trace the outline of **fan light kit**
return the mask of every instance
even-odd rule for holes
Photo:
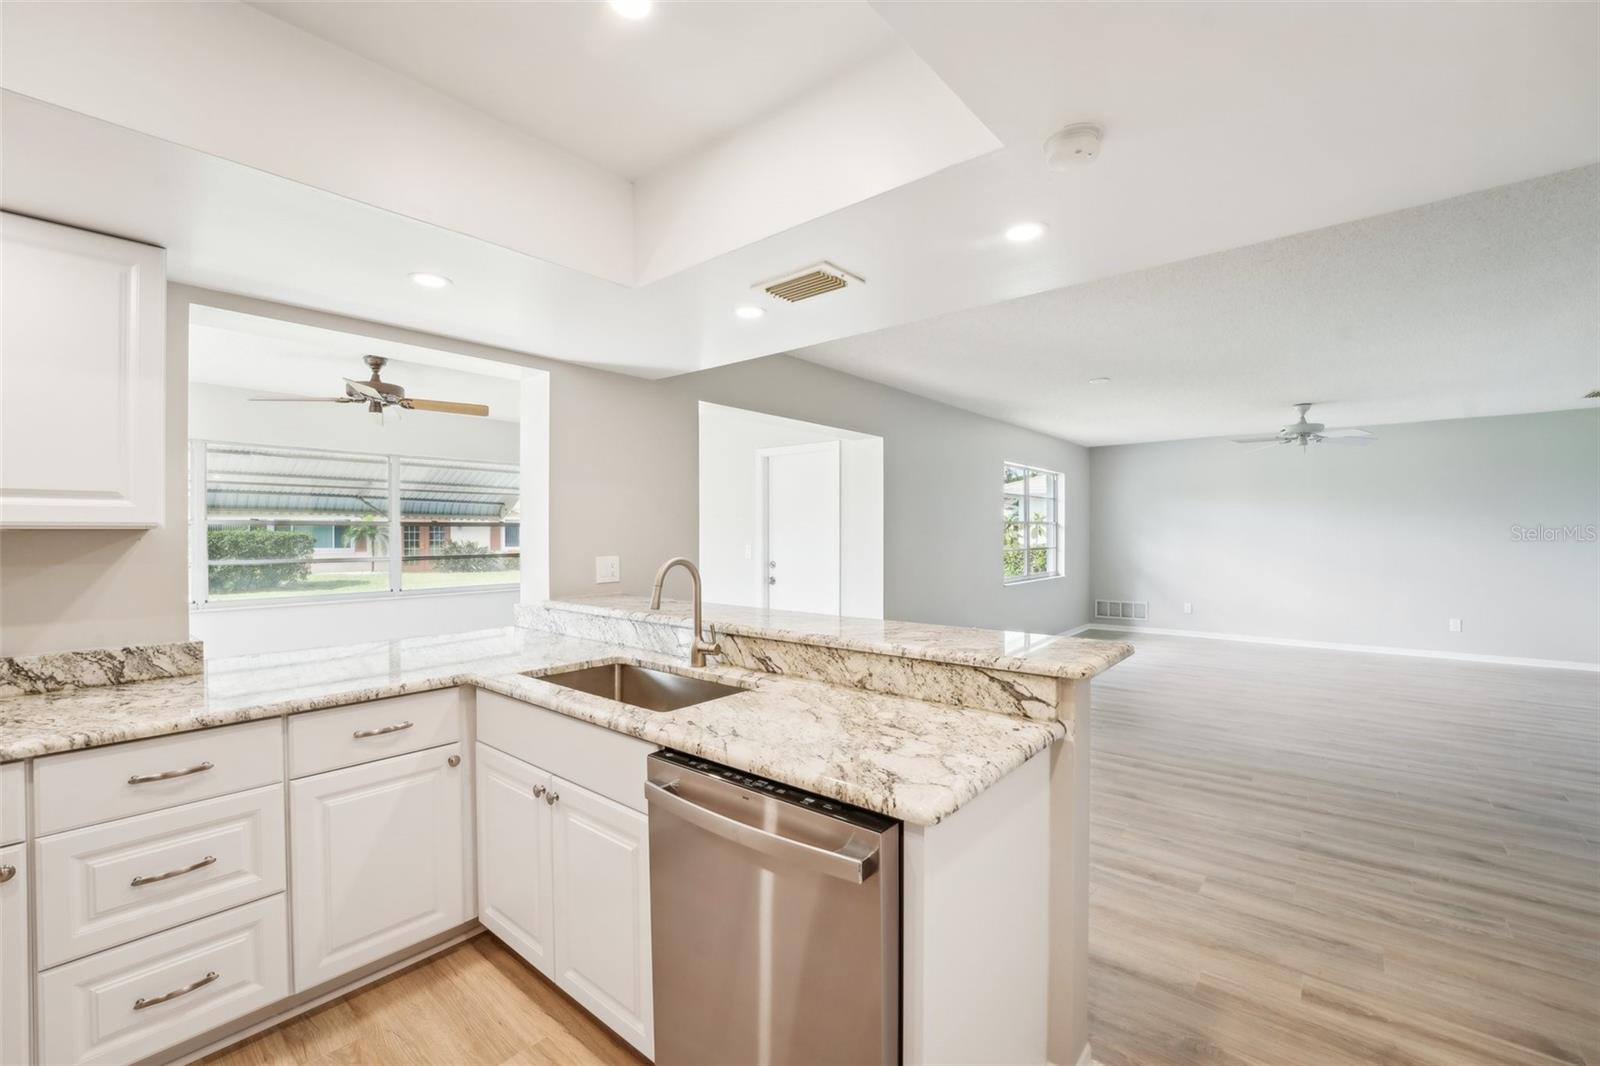
[[[1039,238],[1046,232],[1047,228],[1043,223],[1030,221],[1014,224],[1005,231],[1006,240],[1016,243],[1030,242]]]
[[[1312,403],[1299,403],[1294,405],[1298,412],[1298,421],[1281,429],[1275,434],[1263,435],[1234,439],[1234,443],[1260,445],[1264,448],[1287,444],[1307,448],[1311,443],[1364,446],[1376,439],[1375,435],[1363,429],[1330,429],[1321,423],[1309,422],[1306,416]]]
[[[1100,153],[1103,135],[1103,128],[1096,123],[1084,122],[1066,126],[1047,139],[1044,145],[1044,155],[1047,166],[1052,170],[1060,171],[1076,165],[1092,162]]]
[[[369,412],[380,413],[388,407],[484,417],[490,413],[487,405],[409,398],[400,386],[382,381],[380,374],[388,359],[374,355],[367,355],[362,358],[371,371],[370,378],[364,382],[345,378],[345,395],[334,397],[256,397],[251,399],[256,402],[363,403]]]
[[[410,275],[410,279],[417,285],[425,288],[438,289],[449,287],[452,283],[451,279],[442,275],[428,272],[415,272]]]

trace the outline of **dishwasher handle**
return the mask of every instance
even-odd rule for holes
[[[879,867],[879,849],[875,847],[860,855],[860,845],[854,837],[838,850],[830,850],[771,833],[703,807],[677,794],[674,783],[662,785],[646,781],[645,788],[647,803],[657,805],[687,822],[741,846],[769,855],[794,860],[814,871],[857,884],[865,883]]]

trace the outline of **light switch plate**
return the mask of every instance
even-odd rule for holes
[[[595,583],[615,583],[620,581],[620,560],[618,556],[612,555],[610,556],[597,556],[595,560]]]
[[[1193,614],[1193,606],[1191,602],[1183,602],[1183,614],[1188,615]]]
[[[1458,633],[1462,631],[1462,620],[1457,618],[1451,618],[1448,623],[1450,632],[1454,633]]]

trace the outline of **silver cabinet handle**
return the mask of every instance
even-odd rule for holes
[[[532,793],[533,797],[538,798],[544,797],[547,791],[546,786],[540,785],[536,785],[532,787]]]
[[[155,773],[134,775],[128,778],[128,784],[135,785],[179,778],[211,770],[213,766],[212,762],[206,761],[197,765],[185,768],[165,771]]]
[[[15,877],[17,871],[15,865],[0,865],[0,884],[7,883]]]
[[[552,790],[551,790],[546,793],[545,798],[547,804],[552,806],[559,801],[559,794]]]
[[[658,808],[692,825],[744,847],[769,855],[783,857],[802,863],[821,873],[857,884],[863,883],[875,873],[879,866],[879,850],[853,837],[837,850],[831,850],[770,832],[715,812],[677,794],[675,782],[663,785],[648,781],[645,785],[646,800],[652,818],[656,817]]]
[[[414,723],[409,720],[375,728],[355,731],[352,735],[354,739],[361,739],[398,732],[412,728]]]
[[[460,755],[452,754],[447,759],[447,765],[452,768],[458,767],[460,765],[461,759]]]
[[[219,979],[219,973],[215,971],[210,971],[202,978],[182,987],[157,996],[146,998],[142,997],[135,1000],[133,1009],[138,1010],[164,1003],[195,991]]]
[[[215,864],[218,860],[213,856],[208,856],[188,866],[156,875],[134,877],[130,883],[131,887],[138,887],[163,881],[202,869]]]

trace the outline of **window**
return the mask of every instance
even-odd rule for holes
[[[195,604],[311,598],[356,594],[389,595],[412,590],[516,585],[520,560],[516,538],[506,533],[520,524],[520,471],[513,465],[196,441],[191,443],[191,582]],[[401,553],[390,552],[391,536],[399,534]],[[422,526],[428,526],[428,553],[422,554]]]
[[[1003,473],[1003,581],[1008,584],[1059,576],[1062,572],[1062,474],[1014,463],[1005,463]]]

